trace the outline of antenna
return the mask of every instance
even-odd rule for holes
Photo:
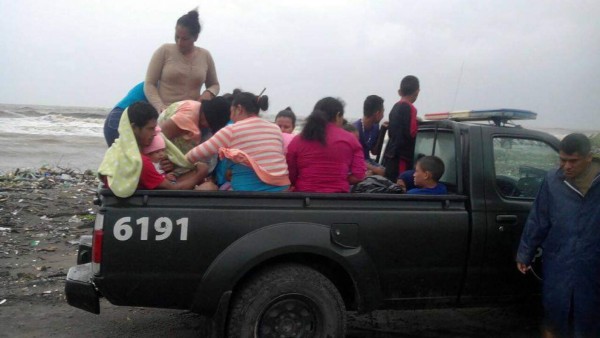
[[[461,65],[460,72],[457,84],[453,102],[451,111],[455,110],[455,106],[460,85],[463,73],[464,65],[464,59]]]

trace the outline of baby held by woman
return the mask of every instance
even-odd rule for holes
[[[167,159],[166,149],[166,145],[164,140],[160,133],[160,128],[158,127],[156,128],[157,133],[153,139],[152,143],[144,148],[143,149],[143,153],[149,157],[152,161],[157,172],[174,184],[176,181],[176,176],[173,172],[166,173],[161,166],[160,162],[165,159]]]

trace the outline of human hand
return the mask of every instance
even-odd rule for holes
[[[163,114],[167,108],[167,106],[163,104],[161,104],[161,106],[156,110],[160,113],[158,114]]]
[[[396,185],[401,188],[401,189],[405,194],[406,190],[406,186],[404,180],[400,179],[398,179],[397,178]]]
[[[167,173],[165,176],[165,178],[171,182],[176,182],[177,180],[177,176],[176,178],[175,174],[171,173]]]
[[[529,266],[523,263],[519,262],[517,262],[517,268],[522,274],[526,274],[527,271],[531,269],[531,266]]]
[[[215,97],[210,91],[206,90],[205,90],[200,97],[199,101],[206,100],[210,100]]]
[[[160,161],[160,165],[163,171],[164,170],[165,172],[169,172],[174,170],[174,164],[168,159],[164,159]]]
[[[206,163],[202,162],[199,161],[194,164],[195,168],[195,170],[199,170],[208,169],[208,165]]]
[[[213,182],[209,180],[199,185],[196,185],[194,189],[194,190],[201,191],[218,191],[218,186]]]

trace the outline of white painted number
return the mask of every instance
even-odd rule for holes
[[[158,233],[163,233],[160,235],[156,234],[156,240],[158,241],[163,240],[169,237],[172,231],[172,222],[169,218],[165,217],[162,217],[157,219],[154,225],[155,229]]]
[[[148,229],[149,219],[148,217],[144,217],[137,220],[137,224],[141,226],[141,235],[140,239],[143,240],[147,240],[148,238]]]
[[[131,221],[131,217],[123,217],[116,222],[113,232],[116,239],[121,241],[125,241],[129,239],[132,235],[133,231],[132,227],[127,223]]]
[[[128,241],[133,235],[134,230],[130,223],[132,222],[131,217],[125,217],[118,219],[114,226],[113,233],[116,239],[120,241]],[[173,232],[173,221],[167,217],[159,217],[154,221],[155,239],[157,241],[165,240],[170,237]],[[149,236],[149,231],[150,217],[141,217],[136,220],[136,224],[140,227],[140,240],[147,241]],[[189,219],[187,217],[178,219],[175,221],[176,225],[181,226],[179,238],[182,241],[187,241]]]
[[[187,240],[188,219],[188,218],[177,219],[177,224],[181,226],[180,240],[184,241]]]

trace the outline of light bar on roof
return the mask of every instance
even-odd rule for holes
[[[532,120],[537,118],[537,114],[531,111],[514,109],[494,109],[492,110],[478,110],[462,111],[446,112],[425,114],[424,117],[427,120],[445,120],[447,119],[457,121],[486,121],[490,120],[497,121],[520,120]]]

